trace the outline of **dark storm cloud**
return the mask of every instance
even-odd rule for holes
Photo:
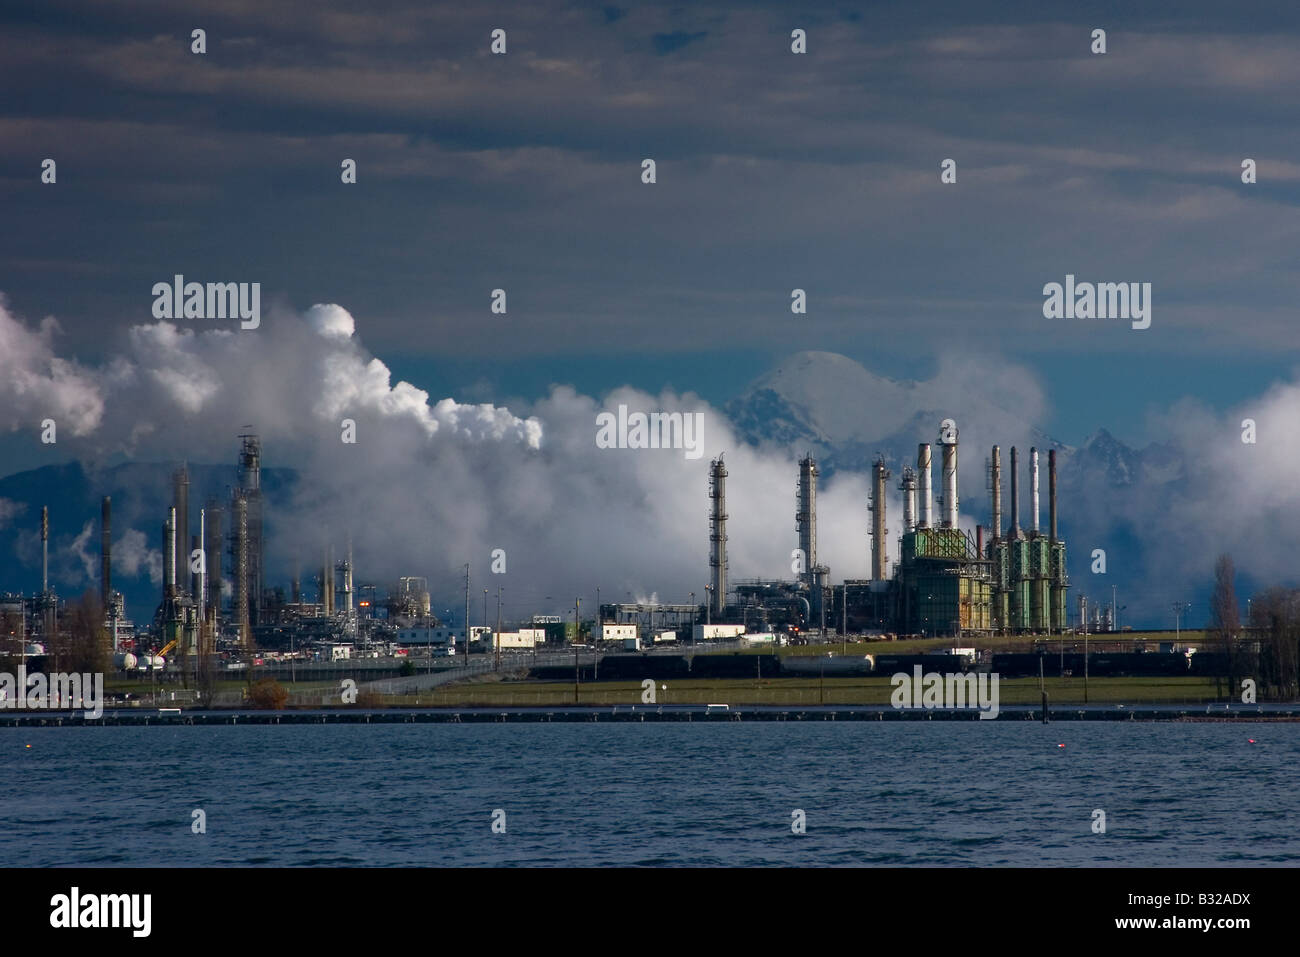
[[[471,355],[504,348],[518,357],[564,348],[683,351],[744,340],[777,348],[793,334],[787,299],[795,286],[809,290],[810,314],[798,331],[831,348],[854,350],[901,332],[924,343],[994,336],[1014,348],[1059,351],[1266,349],[1285,331],[1296,267],[1273,252],[1296,241],[1298,66],[1293,11],[1271,4],[1251,23],[1208,6],[1103,7],[1086,13],[1066,4],[812,5],[511,5],[216,3],[193,14],[152,1],[110,8],[56,2],[39,15],[11,12],[0,37],[0,82],[11,92],[0,118],[0,189],[11,225],[0,248],[3,287],[25,313],[56,313],[73,336],[138,322],[149,283],[176,270],[258,280],[291,303],[336,299],[370,318],[372,343],[437,353],[450,338]],[[1140,341],[1116,328],[1043,324],[1040,287],[1069,273],[1155,284],[1156,322]],[[517,332],[502,344],[486,314],[488,290],[509,288]],[[59,158],[60,185],[42,190],[35,175],[43,156]],[[1245,155],[1259,160],[1260,184],[1244,188],[1238,166]],[[343,188],[337,175],[344,156],[358,160],[359,184]],[[1087,52],[1094,25],[1108,28],[1108,55]],[[788,52],[792,27],[809,30],[808,56]],[[939,185],[939,160],[958,160],[958,185]],[[489,54],[489,32],[508,29],[509,54]],[[208,54],[189,53],[189,30],[208,30]],[[640,184],[640,161],[658,162],[658,184]]]

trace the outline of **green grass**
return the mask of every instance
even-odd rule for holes
[[[1081,651],[1084,639],[1081,635],[1028,636],[1000,636],[960,638],[934,638],[890,641],[864,640],[774,648],[760,645],[738,650],[707,651],[700,654],[774,654],[799,657],[824,655],[829,652],[836,655],[897,654],[920,654],[952,647],[964,647],[999,652],[1032,651],[1036,641],[1044,641],[1054,648],[1064,640],[1066,648],[1076,644]],[[1121,632],[1112,634],[1090,635],[1088,643],[1124,641],[1145,641],[1151,643],[1174,640],[1173,634],[1142,632]],[[1179,642],[1206,646],[1206,635],[1203,631],[1182,631]]]
[[[805,705],[889,705],[893,686],[888,678],[864,677],[815,678],[799,678],[708,680],[676,680],[658,683],[656,704]],[[412,694],[375,696],[376,706],[517,707],[556,707],[576,704],[572,682],[495,682],[464,683]],[[1098,678],[1089,680],[1087,699],[1090,704],[1198,704],[1216,700],[1213,678],[1180,677],[1176,678]],[[584,705],[642,705],[642,683],[630,682],[580,683],[576,703]],[[999,683],[1000,704],[1040,704],[1038,678],[1002,679]],[[1085,703],[1083,678],[1047,679],[1044,683],[1052,707]]]

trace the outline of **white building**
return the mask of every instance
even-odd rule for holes
[[[464,630],[448,627],[413,627],[397,629],[397,644],[408,646],[454,647],[463,646],[464,638]]]
[[[496,636],[496,640],[492,647],[494,651],[499,646],[502,650],[519,649],[525,649],[529,650],[545,642],[545,629],[524,628],[514,632],[503,632]],[[491,640],[493,636],[489,635],[487,639]]]
[[[600,627],[600,632],[597,640],[601,642],[612,642],[621,644],[627,647],[639,647],[639,632],[637,624],[617,624],[603,623]]]
[[[732,639],[744,634],[746,629],[744,624],[695,624],[693,632],[694,641],[698,642],[707,640]]]

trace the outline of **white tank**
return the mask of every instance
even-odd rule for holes
[[[138,662],[138,667],[143,670],[161,670],[165,664],[165,659],[161,656],[153,656],[146,654],[139,657]]]
[[[114,667],[119,670],[127,670],[136,669],[138,662],[137,655],[127,652],[114,655]]]
[[[46,654],[46,647],[42,644],[33,642],[26,644],[24,653],[29,656],[34,655],[42,655]]]

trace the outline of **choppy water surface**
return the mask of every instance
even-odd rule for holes
[[[437,724],[178,727],[24,728],[0,730],[0,865],[304,865],[327,866],[474,865],[947,865],[1184,866],[1300,863],[1300,725],[975,722],[674,723],[616,724]],[[206,811],[206,834],[191,833],[191,811]],[[806,812],[806,834],[791,833],[793,810]],[[1106,811],[1106,834],[1093,834],[1093,809]],[[493,811],[505,810],[506,834],[492,833]]]

